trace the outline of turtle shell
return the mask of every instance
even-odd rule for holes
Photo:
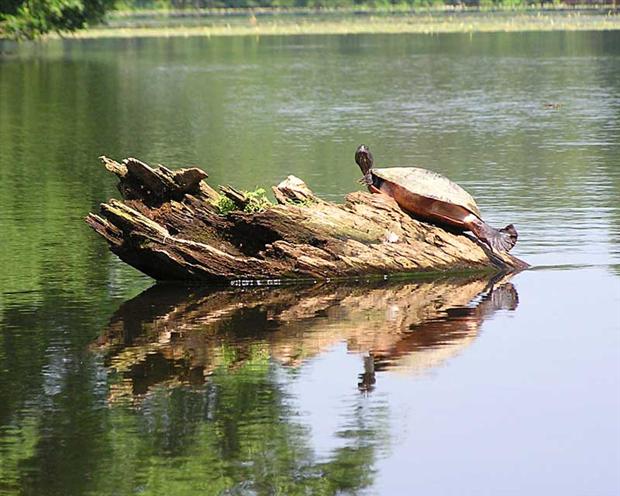
[[[464,207],[465,208],[479,217],[481,216],[480,211],[475,201],[471,195],[461,187],[447,178],[435,172],[420,168],[406,167],[396,167],[390,168],[369,169],[371,173],[383,180],[394,183],[406,189],[412,193],[429,198]]]

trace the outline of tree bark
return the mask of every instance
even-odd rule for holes
[[[484,244],[467,234],[450,232],[440,227],[414,219],[400,209],[393,199],[384,195],[356,192],[348,194],[343,205],[321,200],[300,179],[290,176],[272,190],[278,204],[254,213],[244,211],[250,202],[248,195],[231,187],[221,187],[221,194],[205,183],[206,173],[196,168],[173,171],[161,166],[155,168],[130,157],[121,163],[102,157],[105,167],[120,178],[118,187],[123,199],[102,204],[100,214],[88,214],[87,223],[108,242],[112,252],[129,265],[160,281],[200,281],[214,283],[277,282],[290,279],[327,279],[437,271],[461,271],[465,270],[512,271],[527,268],[526,263],[508,254],[493,253]],[[236,209],[223,216],[219,207],[224,196],[233,202]]]

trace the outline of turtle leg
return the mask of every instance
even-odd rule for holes
[[[369,172],[357,181],[361,184],[372,185],[374,182],[372,174]]]
[[[372,193],[382,193],[382,191],[376,186],[375,186],[372,174],[368,173],[366,175],[361,178],[360,178],[358,182],[367,186],[369,191]]]
[[[382,193],[382,191],[371,183],[369,184],[365,178],[361,178],[358,182],[361,184],[366,185],[371,193]]]
[[[470,228],[474,235],[484,242],[495,252],[506,252],[510,251],[517,241],[518,235],[517,231],[514,225],[510,224],[504,228],[498,230],[490,226],[480,219],[476,217],[470,224]]]

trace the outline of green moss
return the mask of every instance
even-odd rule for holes
[[[286,203],[297,206],[308,207],[314,204],[316,202],[310,198],[308,198],[304,200],[300,200],[290,199],[286,200]]]

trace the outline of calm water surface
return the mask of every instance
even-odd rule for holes
[[[618,495],[620,489],[620,32],[411,36],[352,36],[64,41],[35,45],[0,44],[0,494],[64,495],[159,494],[249,494]],[[358,187],[353,152],[362,141],[371,146],[379,165],[421,165],[437,170],[462,184],[476,197],[486,219],[498,226],[514,221],[521,235],[514,252],[535,267],[512,278],[463,277],[253,290],[162,287],[117,261],[82,221],[85,214],[116,193],[114,181],[97,162],[97,155],[131,156],[174,167],[197,164],[209,171],[211,184],[230,183],[246,188],[274,184],[290,173],[302,177],[319,195],[336,200]]]

